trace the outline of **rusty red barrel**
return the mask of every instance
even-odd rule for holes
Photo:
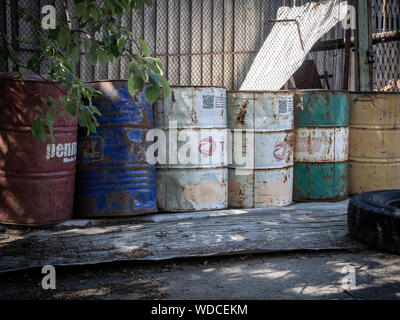
[[[0,223],[24,225],[43,225],[55,223],[67,220],[71,217],[73,209],[77,140],[77,117],[67,116],[65,120],[57,115],[54,125],[55,142],[53,143],[49,138],[44,142],[35,139],[31,133],[31,129],[35,114],[35,107],[39,106],[46,112],[46,107],[41,100],[41,96],[48,96],[60,102],[63,92],[57,88],[56,84],[47,82],[37,76],[25,75],[25,86],[10,73],[0,73]]]

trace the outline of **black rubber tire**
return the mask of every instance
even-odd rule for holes
[[[351,198],[348,205],[348,228],[351,237],[376,249],[400,253],[400,190],[383,190],[370,192],[357,195]]]

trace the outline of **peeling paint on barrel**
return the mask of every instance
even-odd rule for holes
[[[76,159],[77,127],[77,116],[66,115],[65,119],[57,114],[54,123],[54,144],[49,136],[45,142],[35,139],[31,132],[32,123],[36,115],[35,107],[40,106],[45,113],[49,108],[41,101],[41,95],[50,97],[59,102],[57,106],[61,108],[61,98],[65,95],[55,87],[56,83],[48,83],[38,76],[24,75],[25,86],[16,78],[14,73],[0,73],[0,80],[0,192],[0,223],[27,225],[45,225],[61,222],[69,219],[73,212]]]
[[[146,150],[149,144],[146,140],[146,134],[154,125],[152,108],[147,101],[144,91],[140,91],[133,99],[129,93],[126,81],[99,81],[91,84],[93,88],[104,93],[94,95],[93,102],[102,114],[98,119],[100,125],[97,129],[97,133],[87,136],[85,131],[81,130],[79,135],[76,198],[76,217],[85,217],[129,216],[157,211],[156,202],[156,177],[155,166],[147,163],[146,156]]]
[[[167,97],[161,96],[154,105],[154,114],[156,127],[163,129],[166,135],[166,150],[167,158],[170,153],[170,147],[169,125],[173,122],[177,124],[176,134],[179,135],[188,129],[193,133],[198,144],[194,145],[190,143],[192,150],[196,150],[195,163],[181,163],[178,158],[178,163],[171,163],[169,157],[166,164],[157,164],[157,204],[159,209],[168,212],[178,212],[223,209],[228,208],[228,179],[226,150],[227,138],[226,93],[226,89],[218,87],[171,87],[171,94]],[[177,141],[176,150],[189,143],[185,141]]]
[[[293,93],[288,92],[260,91],[228,91],[228,126],[234,136],[234,131],[240,130],[248,130],[254,133],[254,150],[250,150],[255,161],[250,168],[237,163],[234,157],[228,173],[229,205],[238,208],[256,208],[291,205],[292,201],[293,177],[293,147],[294,143],[293,102]],[[241,145],[233,140],[233,149],[239,148],[243,152],[249,148],[243,131]]]
[[[327,200],[334,201],[339,201],[347,198],[348,192],[348,185],[347,181],[348,171],[348,166],[347,162],[339,163],[305,163],[297,162],[294,167],[295,172],[294,179],[294,198],[302,201],[306,200],[319,201]]]
[[[350,159],[349,166],[349,191],[350,195],[377,190],[400,189],[400,94],[396,93],[366,92],[362,93],[355,92],[350,94],[350,136],[349,155]]]
[[[293,196],[295,201],[312,201],[327,200],[334,201],[346,198],[348,194],[348,156],[349,134],[349,93],[337,91],[306,90],[295,93],[295,144],[294,187]]]

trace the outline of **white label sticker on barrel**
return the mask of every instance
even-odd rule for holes
[[[49,160],[54,158],[63,159],[63,162],[72,162],[76,160],[77,148],[77,142],[72,142],[74,143],[67,143],[51,144],[47,144],[46,151],[46,160]]]
[[[293,112],[294,106],[294,101],[292,96],[290,96],[287,100],[287,111],[289,112]]]
[[[226,108],[227,100],[226,96],[224,97],[215,97],[215,108]]]

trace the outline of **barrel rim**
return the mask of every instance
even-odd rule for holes
[[[171,89],[181,89],[179,88],[186,89],[184,88],[188,89],[193,88],[193,89],[197,88],[206,89],[210,89],[214,88],[221,89],[225,89],[226,91],[226,87],[222,86],[170,86]]]
[[[87,84],[104,83],[105,82],[126,82],[127,84],[128,80],[126,79],[101,79],[103,80],[98,80],[86,81]]]
[[[372,91],[349,91],[349,94],[367,95],[372,95],[370,94],[377,95],[400,95],[400,92],[390,92]]]
[[[343,90],[319,89],[300,89],[294,91],[295,94],[308,93],[339,93],[350,94],[351,92],[347,90]]]
[[[47,75],[40,75],[32,73],[25,73],[23,74],[22,74],[24,83],[25,82],[36,82],[43,83],[56,84],[61,83],[58,81],[50,80],[46,79]],[[18,73],[16,72],[0,72],[0,78],[1,80],[5,80],[17,82],[21,82],[20,78],[15,78],[14,75],[18,75]]]
[[[297,91],[293,90],[227,90],[227,93],[275,93],[277,94],[282,93],[293,94]]]
[[[172,89],[179,88],[205,88],[203,89],[212,88],[225,89],[226,91],[226,87],[220,86],[176,86],[174,85],[169,87]],[[109,82],[128,82],[128,80],[126,79],[102,79],[104,80],[100,80],[86,81],[86,83],[91,84]],[[162,87],[161,85],[160,88]]]

